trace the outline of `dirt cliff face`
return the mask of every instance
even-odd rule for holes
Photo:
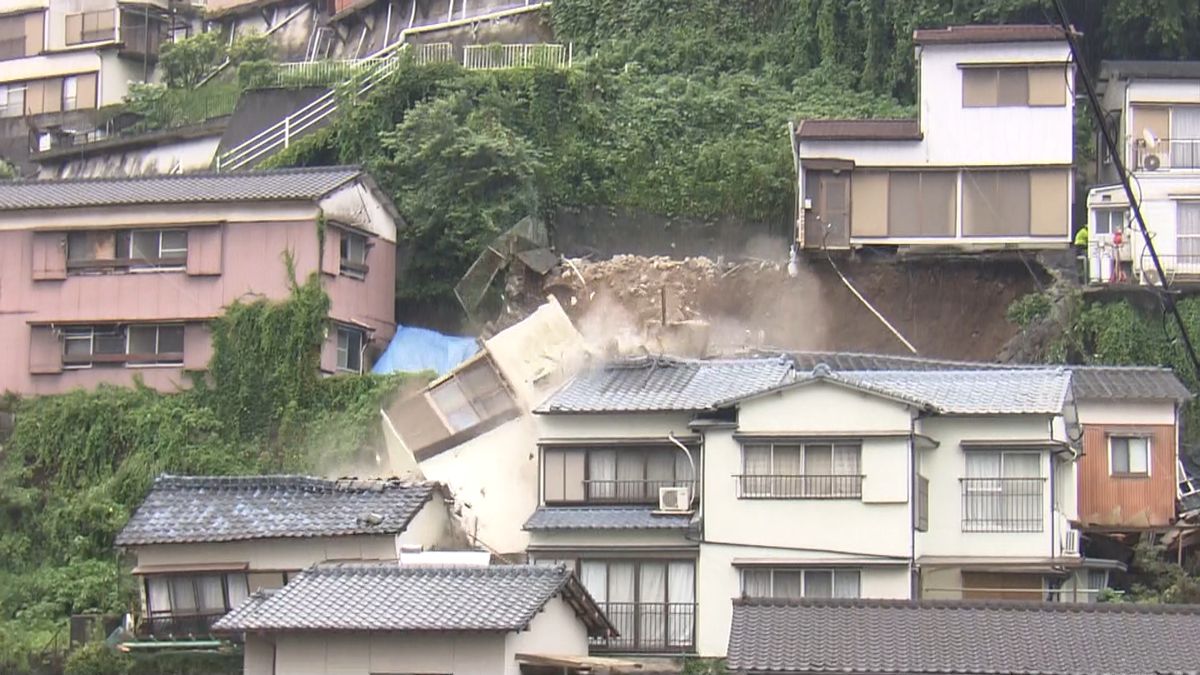
[[[830,350],[906,354],[909,350],[842,282],[827,259],[803,261],[795,278],[788,274],[786,264],[755,260],[729,261],[700,258],[673,259],[624,255],[601,261],[570,260],[546,277],[542,291],[555,294],[584,334],[596,343],[618,343],[623,351],[668,349],[727,354],[750,348],[774,348],[792,350]],[[916,260],[840,260],[836,264],[861,294],[925,357],[990,361],[1019,330],[1004,317],[1011,301],[1034,290],[1047,279],[1038,265],[1015,258],[960,257]]]

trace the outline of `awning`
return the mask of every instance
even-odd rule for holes
[[[139,565],[132,570],[133,575],[149,575],[206,572],[230,572],[245,571],[250,567],[246,562],[221,562],[219,563],[190,563],[147,565]]]

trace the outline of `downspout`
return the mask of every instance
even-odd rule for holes
[[[920,595],[919,583],[916,575],[915,554],[915,544],[919,514],[918,510],[916,485],[918,480],[917,461],[915,442],[915,430],[910,432],[909,441],[910,483],[909,487],[910,493],[910,544],[909,569],[910,599],[918,599]]]
[[[687,447],[675,437],[673,431],[668,433],[668,439],[675,445],[684,452],[689,462],[692,471],[694,484],[698,485],[701,484],[702,476],[697,470],[696,464],[693,455]],[[701,527],[700,541],[703,541],[703,499],[698,499],[697,518]]]
[[[803,211],[803,188],[798,149],[796,141],[796,131],[794,122],[789,119],[788,124],[789,142],[793,160],[793,168],[796,173],[796,193],[794,217],[792,225],[791,244],[793,252],[798,245],[803,245],[801,219]]]

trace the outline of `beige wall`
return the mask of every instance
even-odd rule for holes
[[[396,539],[391,535],[273,539],[233,542],[182,544],[167,544],[131,547],[140,566],[175,565],[226,563],[247,565],[249,570],[268,570],[297,571],[326,560],[388,560],[397,558]]]
[[[588,655],[588,637],[586,627],[567,603],[560,596],[550,600],[531,622],[527,630],[519,633],[509,633],[506,639],[505,671],[496,670],[492,672],[503,672],[507,675],[519,675],[520,670],[514,659],[517,654],[549,654],[575,656]]]
[[[506,638],[504,633],[412,634],[354,632],[350,633],[287,633],[274,635],[275,648],[275,673],[247,670],[246,675],[371,675],[378,673],[422,673],[456,675],[494,675],[513,672],[505,668]]]
[[[488,339],[485,344],[492,360],[514,392],[519,406],[528,409],[535,407],[548,395],[579,369],[588,352],[583,337],[576,329],[553,295],[526,319]]]
[[[1084,400],[1077,403],[1080,424],[1126,424],[1171,425],[1175,424],[1175,403],[1170,401],[1126,402]]]

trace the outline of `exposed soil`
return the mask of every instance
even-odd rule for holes
[[[702,354],[728,354],[747,349],[826,350],[905,354],[910,351],[839,279],[830,262],[823,258],[803,261],[796,277],[789,276],[786,264],[757,260],[727,261],[696,257],[681,259],[623,255],[600,261],[573,259],[548,274],[541,291],[554,293],[583,332],[594,341],[616,340],[624,351],[640,346],[656,352],[653,339],[646,339],[665,319],[668,326],[681,324],[704,334]],[[925,357],[991,361],[1018,329],[1004,317],[1011,301],[1038,288],[1047,278],[1032,259],[1029,266],[1016,257],[963,257],[907,259],[889,257],[873,260],[846,258],[836,263],[859,292]],[[525,284],[526,299],[513,307],[536,302],[536,284]]]

